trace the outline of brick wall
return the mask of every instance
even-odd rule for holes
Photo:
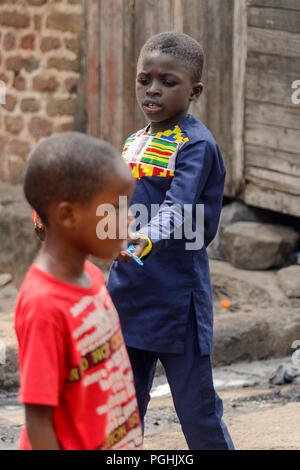
[[[0,104],[0,180],[12,183],[21,183],[26,160],[30,151],[40,139],[72,128],[75,110],[77,84],[79,76],[80,36],[82,13],[81,0],[0,0],[0,80],[6,84],[6,104]]]

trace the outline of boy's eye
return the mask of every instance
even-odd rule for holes
[[[144,86],[147,85],[148,81],[148,79],[146,78],[141,77],[137,79],[138,83],[139,83]]]
[[[169,80],[163,80],[163,84],[168,87],[172,87],[176,85],[177,84],[173,81]]]

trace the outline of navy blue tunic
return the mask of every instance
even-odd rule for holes
[[[192,301],[195,310],[200,351],[202,355],[211,355],[213,346],[213,310],[208,258],[206,248],[216,234],[222,205],[225,176],[225,168],[221,153],[210,131],[194,116],[189,115],[168,131],[152,134],[146,128],[130,137],[125,144],[123,155],[137,181],[131,204],[143,204],[147,207],[149,215],[147,222],[138,231],[147,235],[151,238],[153,245],[151,252],[143,259],[144,265],[114,262],[111,268],[108,283],[108,289],[119,314],[126,345],[135,348],[164,353],[183,353],[188,319]],[[204,229],[202,233],[204,242],[201,246],[192,246],[187,249],[187,243],[193,243],[188,234],[180,240],[176,234],[183,220],[178,211],[171,210],[172,206],[182,209],[186,221],[192,219],[192,227],[195,232],[197,222],[201,234],[201,217],[196,216],[196,206],[204,208]],[[151,216],[151,204],[159,205],[159,212]]]

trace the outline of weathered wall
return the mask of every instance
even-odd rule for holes
[[[38,140],[60,131],[72,129],[75,110],[77,84],[79,75],[80,36],[82,17],[81,0],[0,0],[0,78],[6,85],[6,105],[0,105],[0,180],[12,183],[20,183],[28,154]]]
[[[245,110],[245,184],[244,201],[249,204],[300,217],[300,105],[295,105],[292,101],[292,82],[300,80],[300,0],[248,0],[248,17]]]
[[[246,0],[90,0],[85,2],[86,38],[84,45],[86,61],[86,68],[84,89],[86,93],[82,101],[85,105],[87,117],[87,132],[92,135],[104,138],[120,150],[126,137],[145,124],[145,119],[136,102],[135,93],[136,65],[141,47],[149,37],[162,31],[175,30],[189,34],[202,44],[206,53],[206,62],[203,75],[204,91],[199,101],[190,110],[211,129],[220,145],[226,162],[227,172],[226,195],[235,195],[240,188],[243,169],[238,147],[233,145],[233,139],[241,139],[243,117],[240,111],[244,104],[242,92],[237,93],[237,82],[242,84],[239,89],[243,90],[243,81],[237,81],[242,75],[239,70],[233,63],[234,52],[238,56],[237,63],[242,63],[239,50],[243,42],[238,27],[244,19],[246,30]]]

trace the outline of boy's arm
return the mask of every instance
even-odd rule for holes
[[[54,407],[48,406],[25,404],[25,408],[26,426],[28,437],[33,451],[34,450],[60,450],[59,443],[56,436],[53,424],[53,417]]]
[[[169,244],[174,235],[176,229],[184,224],[184,216],[193,218],[195,223],[195,208],[197,203],[204,205],[204,226],[203,235],[205,247],[209,244],[216,234],[222,205],[225,176],[225,169],[221,153],[217,145],[212,142],[204,141],[199,141],[195,143],[186,143],[178,155],[176,163],[175,175],[159,211],[146,226],[142,227],[139,231],[143,236],[149,237],[152,243],[151,255]],[[134,243],[137,248],[135,254],[139,257],[145,246],[145,238],[139,238]],[[171,208],[173,207],[181,208],[181,212]],[[186,204],[186,211],[182,210]]]

